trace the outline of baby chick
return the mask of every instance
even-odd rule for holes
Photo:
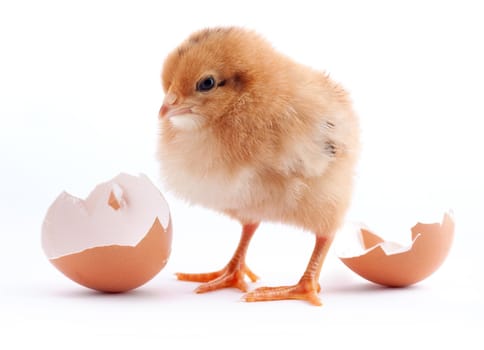
[[[306,300],[315,305],[321,305],[318,295],[320,289],[318,281],[323,262],[336,232],[341,225],[350,202],[354,172],[359,146],[359,125],[347,93],[325,74],[295,62],[277,51],[259,35],[243,28],[229,27],[200,30],[193,34],[167,57],[163,67],[162,80],[165,97],[160,112],[161,132],[158,151],[162,177],[166,187],[188,201],[223,213],[239,221],[243,227],[240,242],[231,260],[222,270],[210,273],[192,274],[178,273],[179,280],[203,282],[195,291],[202,293],[232,286],[247,293],[246,275],[254,282],[258,277],[246,266],[245,257],[249,243],[260,222],[267,221],[289,224],[315,233],[315,247],[306,270],[298,282],[291,286],[259,288],[244,295],[245,301],[259,301],[293,299]]]

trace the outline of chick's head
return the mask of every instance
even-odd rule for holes
[[[183,130],[200,128],[218,123],[228,115],[234,116],[249,113],[250,104],[245,102],[249,99],[253,100],[265,95],[257,92],[258,87],[268,84],[261,84],[265,78],[271,76],[267,70],[270,66],[272,47],[263,39],[255,33],[237,28],[217,28],[203,30],[193,34],[167,57],[164,64],[162,74],[162,81],[165,97],[160,113],[161,119],[169,120],[175,128]]]

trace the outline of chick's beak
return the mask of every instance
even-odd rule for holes
[[[165,104],[163,104],[160,109],[159,114],[159,116],[161,119],[165,117],[167,114],[170,108]]]
[[[168,118],[179,115],[193,113],[189,107],[182,105],[177,105],[176,103],[178,99],[177,95],[172,92],[168,92],[163,100],[163,104],[160,110],[159,115],[161,119]]]

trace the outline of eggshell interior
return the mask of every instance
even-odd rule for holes
[[[439,268],[448,254],[454,237],[454,221],[451,213],[445,213],[442,223],[434,223],[430,224],[418,223],[411,228],[412,238],[412,243],[407,247],[391,242],[387,242],[367,229],[360,229],[359,234],[362,253],[353,256],[339,256],[341,260],[351,269],[367,280],[386,286],[399,287],[407,286],[418,282],[426,278]]]
[[[125,174],[121,174],[113,179],[97,186],[89,195],[85,201],[72,196],[65,192],[61,193],[48,210],[42,228],[42,246],[51,263],[68,277],[86,287],[106,292],[122,292],[138,287],[153,278],[166,264],[171,251],[172,227],[168,205],[159,191],[144,174],[137,177]]]
[[[143,173],[137,177],[122,173],[110,181],[97,185],[85,200],[79,199],[65,192],[61,193],[53,203],[48,210],[42,226],[42,248],[49,259],[54,259],[95,247],[112,245],[135,246],[143,239],[153,225],[154,219],[158,218],[162,227],[166,230],[170,221],[168,205],[159,191]]]

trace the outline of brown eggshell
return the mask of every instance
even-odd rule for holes
[[[145,175],[133,176],[121,173],[110,181],[98,185],[84,201],[65,192],[61,193],[48,209],[42,228],[42,247],[50,262],[65,275],[74,281],[86,287],[105,292],[123,292],[139,287],[154,277],[166,264],[170,254],[172,237],[172,224],[168,205],[160,192]]]
[[[148,233],[142,241],[134,247],[128,246],[113,245],[91,248],[78,253],[68,255],[55,259],[50,259],[51,263],[72,280],[86,287],[105,292],[124,292],[141,286],[157,275],[166,264],[170,253],[172,230],[171,219],[167,230],[163,228],[158,219],[155,219],[153,225]]]
[[[365,252],[358,256],[340,258],[349,268],[364,278],[375,283],[392,287],[402,287],[416,283],[426,278],[439,268],[447,256],[451,246],[454,234],[454,221],[450,214],[445,213],[442,223],[424,224],[419,222],[411,229],[412,235],[412,244],[407,248],[403,248],[394,244],[385,242],[380,237],[365,229],[360,229],[361,242]]]

